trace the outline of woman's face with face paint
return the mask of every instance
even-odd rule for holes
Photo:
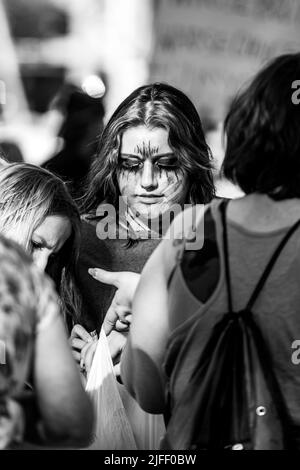
[[[144,216],[154,218],[163,213],[176,203],[181,205],[185,201],[187,190],[187,178],[185,173],[180,167],[180,163],[168,144],[168,131],[162,128],[149,128],[142,125],[130,128],[124,132],[122,136],[119,163],[118,181],[120,193],[126,201],[130,208]]]

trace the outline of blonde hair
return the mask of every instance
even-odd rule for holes
[[[26,251],[30,251],[30,244],[33,233],[46,217],[52,215],[60,215],[68,218],[72,227],[72,234],[65,244],[60,254],[61,270],[58,288],[65,312],[76,318],[80,307],[79,296],[76,292],[74,277],[75,264],[77,260],[80,241],[80,219],[77,207],[67,190],[64,182],[50,172],[37,166],[25,163],[7,164],[0,168],[0,233],[20,244]]]

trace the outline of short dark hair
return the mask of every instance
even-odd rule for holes
[[[210,150],[206,143],[200,118],[194,105],[184,93],[169,85],[160,82],[140,87],[128,96],[118,107],[105,127],[100,141],[98,153],[89,174],[86,193],[84,198],[83,211],[87,212],[95,210],[98,205],[104,201],[116,205],[119,195],[117,173],[119,161],[119,153],[122,134],[127,129],[141,125],[145,125],[151,128],[160,127],[169,131],[169,145],[178,156],[181,165],[187,175],[189,183],[189,190],[186,203],[209,203],[215,194],[212,172],[212,158]]]
[[[227,140],[227,145],[222,170],[225,177],[238,184],[243,191],[247,194],[256,192],[268,195],[274,199],[278,200],[296,197],[300,197],[300,105],[293,104],[292,97],[293,92],[292,84],[295,80],[300,79],[300,53],[279,56],[272,61],[258,73],[251,83],[233,101],[225,120],[224,129]]]

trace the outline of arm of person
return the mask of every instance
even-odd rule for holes
[[[197,211],[193,209],[183,212],[176,217],[165,238],[159,245],[147,262],[142,273],[133,301],[132,313],[133,317],[128,340],[121,358],[121,378],[127,389],[145,411],[152,413],[163,413],[165,409],[165,378],[163,367],[167,344],[171,331],[186,319],[184,311],[181,318],[174,318],[168,308],[168,283],[172,272],[185,247],[189,245],[190,249],[201,248],[201,239],[191,242],[191,227],[196,227],[203,214],[203,205]]]
[[[83,446],[88,445],[93,425],[93,412],[91,403],[83,388],[79,374],[69,346],[65,329],[62,319],[57,315],[48,325],[37,333],[35,346],[34,363],[34,380],[37,398],[42,420],[43,432],[46,442],[64,446]]]
[[[176,261],[176,250],[171,246],[172,240],[163,240],[145,265],[133,302],[133,318],[127,343],[121,358],[121,378],[127,389],[145,411],[152,413],[163,413],[165,406],[165,400],[164,395],[165,381],[162,367],[169,335],[168,298],[167,283]]]

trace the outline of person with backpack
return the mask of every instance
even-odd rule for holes
[[[300,76],[300,53],[280,56],[271,61],[232,102],[225,121],[227,145],[223,166],[223,175],[239,185],[246,195],[242,198],[226,201],[215,200],[206,207],[196,225],[196,232],[203,235],[203,245],[195,247],[182,236],[167,236],[154,252],[145,266],[133,300],[132,311],[133,316],[128,340],[121,358],[121,380],[144,410],[153,413],[165,413],[167,431],[161,449],[280,449],[300,447],[300,367],[292,360],[295,342],[300,339],[300,135],[299,131],[300,109],[292,100],[293,84]],[[178,218],[173,222],[180,227],[182,221]],[[190,229],[184,226],[184,233]]]

